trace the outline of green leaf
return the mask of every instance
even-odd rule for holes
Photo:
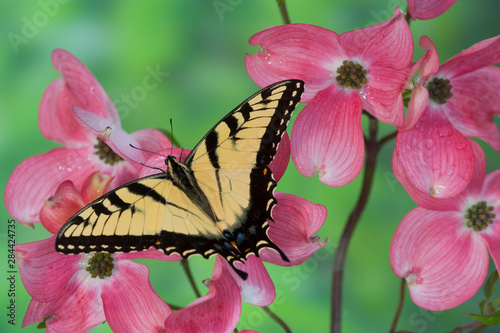
[[[494,293],[496,288],[496,284],[499,277],[498,272],[495,270],[489,277],[486,282],[484,286],[483,291],[485,298],[488,300],[492,297]]]
[[[470,313],[466,313],[466,315],[475,320],[484,324],[489,325],[495,325],[500,324],[500,312],[496,312],[496,313],[485,315],[476,314]]]
[[[481,314],[484,314],[486,309],[485,310],[485,305],[487,302],[487,300],[482,300],[479,304],[479,309]]]

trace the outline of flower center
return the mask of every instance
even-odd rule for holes
[[[486,201],[481,201],[476,204],[468,208],[465,217],[467,226],[475,231],[480,231],[486,229],[488,225],[492,223],[495,216],[495,214],[491,212],[495,209],[493,206],[488,206]]]
[[[428,83],[427,87],[429,94],[429,98],[435,102],[439,104],[445,104],[449,98],[450,98],[454,95],[451,91],[452,87],[448,79],[440,78],[435,78],[430,82]]]
[[[344,60],[343,65],[338,68],[336,72],[339,74],[336,78],[337,82],[342,86],[351,88],[360,89],[363,84],[367,83],[366,72],[367,72],[360,64],[350,61]]]
[[[86,270],[91,274],[92,278],[96,278],[97,276],[101,279],[111,276],[114,266],[113,259],[109,253],[95,253],[89,260]]]
[[[113,165],[118,162],[123,161],[123,159],[112,150],[101,138],[97,138],[98,141],[97,144],[93,146],[96,150],[96,155],[98,155],[99,159],[105,162],[106,164]]]

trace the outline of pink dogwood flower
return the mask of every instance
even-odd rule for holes
[[[486,165],[485,156],[478,144],[470,140],[475,156],[475,168],[470,182],[465,190],[453,198],[439,199],[421,191],[405,178],[398,160],[393,160],[395,173],[399,173],[402,184],[419,206],[410,211],[403,219],[396,230],[390,246],[390,261],[392,269],[398,277],[405,278],[413,301],[422,308],[437,311],[453,308],[468,300],[477,292],[487,276],[490,253],[498,270],[500,265],[500,169],[485,176]]]
[[[408,11],[412,19],[426,20],[434,18],[441,15],[451,7],[457,0],[408,0]]]
[[[115,332],[157,332],[162,328],[167,317],[172,311],[164,301],[156,294],[149,281],[149,271],[147,266],[133,262],[128,259],[140,257],[136,254],[113,254],[101,253],[77,255],[66,255],[55,252],[55,235],[46,239],[29,243],[16,245],[15,251],[21,277],[24,286],[32,298],[23,322],[23,327],[38,322],[44,322],[50,332],[85,332],[106,320]],[[46,201],[40,215],[44,226],[50,231],[55,232],[79,209],[78,204],[84,205],[100,196],[112,180],[110,176],[100,176],[97,171],[85,181],[81,191],[77,191],[73,183],[68,180],[61,184],[53,197]],[[179,256],[166,256],[157,250],[141,252],[140,258],[171,260],[180,260]]]
[[[427,54],[416,64],[422,66],[409,104],[406,128],[401,128],[396,140],[394,155],[398,160],[407,179],[421,190],[429,193],[438,198],[444,198],[454,196],[461,192],[470,181],[474,164],[474,153],[467,137],[476,137],[488,142],[495,150],[500,151],[500,135],[493,116],[500,113],[500,97],[497,92],[500,88],[500,68],[490,65],[500,61],[500,36],[495,37],[478,43],[456,55],[439,67],[439,60],[433,43],[425,35],[420,42]]]
[[[364,143],[360,117],[363,109],[378,119],[386,123],[400,126],[404,125],[404,107],[401,93],[405,87],[413,51],[413,45],[411,33],[401,10],[397,8],[394,15],[390,20],[369,27],[352,31],[339,35],[332,31],[308,24],[289,24],[266,29],[252,36],[249,42],[253,45],[261,45],[261,49],[254,55],[246,55],[245,62],[248,74],[260,86],[288,78],[300,79],[305,82],[305,91],[300,101],[308,103],[299,114],[292,130],[292,158],[298,170],[308,178],[318,173],[321,181],[330,186],[339,186],[347,184],[359,174],[364,160]]]
[[[82,63],[69,53],[63,50],[57,49],[52,53],[52,61],[55,68],[62,76],[51,83],[45,91],[39,107],[39,126],[44,137],[62,144],[65,148],[55,148],[46,153],[30,157],[17,166],[8,180],[5,192],[5,205],[10,214],[22,224],[31,225],[39,220],[39,214],[44,202],[56,189],[59,184],[65,180],[71,180],[76,187],[80,187],[87,176],[96,171],[113,176],[111,187],[115,187],[136,178],[141,167],[140,163],[145,161],[148,156],[143,150],[132,148],[129,144],[151,151],[156,151],[170,147],[171,143],[161,132],[153,129],[139,130],[129,135],[122,128],[117,110],[101,86],[92,74]]]

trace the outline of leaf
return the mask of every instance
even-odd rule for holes
[[[499,277],[498,272],[495,270],[489,277],[486,282],[484,286],[483,291],[485,298],[488,300],[492,297],[494,293],[496,288],[496,284]]]
[[[480,312],[482,315],[486,312],[485,305],[487,302],[487,300],[482,300],[479,304],[479,308]]]
[[[500,324],[500,312],[496,312],[496,313],[485,315],[476,314],[470,313],[466,313],[466,315],[475,320],[484,324],[489,325],[495,325]]]

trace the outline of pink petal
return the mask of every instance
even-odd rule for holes
[[[248,273],[247,279],[243,280],[221,256],[217,256],[217,259],[225,268],[224,272],[229,273],[241,289],[241,297],[243,302],[258,306],[268,306],[275,300],[276,294],[274,285],[265,267],[262,262],[262,260],[253,255],[249,255],[243,263],[236,263],[238,269]]]
[[[487,66],[500,62],[500,36],[496,36],[482,41],[475,44],[469,48],[459,53],[444,63],[440,68],[436,76],[443,76],[450,79],[458,76],[463,75]]]
[[[389,68],[374,67],[370,68],[368,83],[361,89],[360,94],[364,110],[366,110],[379,120],[385,123],[397,126],[403,126],[404,122],[404,106],[401,93],[404,90],[406,81],[408,77],[409,68],[397,71]]]
[[[457,0],[408,0],[408,10],[410,14],[413,19],[427,20],[439,16],[449,9]]]
[[[500,269],[500,220],[498,217],[500,213],[499,205],[500,203],[500,199],[497,194],[496,198],[496,202],[487,201],[488,205],[493,204],[495,208],[493,212],[497,217],[492,224],[488,226],[486,230],[479,233],[479,234],[483,239],[492,257],[497,270]],[[500,185],[500,181],[496,180],[496,185]],[[495,178],[500,178],[499,176]]]
[[[439,110],[427,108],[416,125],[411,130],[399,133],[396,139],[396,146],[395,153],[409,181],[422,192],[427,192],[437,198],[444,198],[454,196],[461,192],[470,181],[474,167],[474,157],[472,149],[467,139],[457,131],[453,127]]]
[[[121,126],[106,118],[104,118],[91,112],[75,106],[73,110],[78,120],[85,129],[99,137],[117,154],[124,159],[132,163],[142,163],[146,160],[142,151],[134,147],[139,147],[139,143],[131,136],[121,128]],[[137,170],[141,167],[137,164]]]
[[[436,212],[417,207],[408,213],[397,228],[390,247],[390,260],[393,271],[399,277],[406,279],[412,300],[420,307],[434,311],[439,311],[452,308],[461,304],[473,296],[481,286],[487,274],[489,257],[486,247],[479,236],[463,225],[461,212]]]
[[[493,66],[488,66],[472,72],[455,78],[451,81],[453,95],[442,108],[443,110],[454,127],[467,137],[477,137],[485,141],[493,147],[496,151],[500,151],[500,136],[498,128],[494,121],[494,116],[500,114],[500,95],[497,93],[500,89],[500,68]]]
[[[419,44],[425,52],[424,56],[422,58],[422,63],[419,72],[419,76],[429,77],[429,76],[434,74],[438,71],[439,67],[439,57],[436,49],[434,43],[430,39],[430,38],[426,36],[422,36],[420,39]]]
[[[167,156],[174,156],[178,160],[182,161],[189,155],[190,151],[185,149],[179,148],[168,148],[170,149],[161,150],[151,156],[144,164],[139,173],[139,177],[144,177],[162,172],[161,170],[166,171],[167,167],[165,161]]]
[[[377,66],[397,70],[402,70],[407,68],[410,63],[413,56],[413,41],[410,29],[405,19],[405,13],[396,7],[393,17],[388,20],[372,26],[344,33],[338,38],[340,44],[348,58],[358,58],[368,63],[369,69]]]
[[[84,205],[80,191],[76,190],[72,182],[67,180],[60,184],[56,191],[54,196],[46,200],[40,212],[40,221],[47,230],[53,234],[58,232],[61,227],[65,224],[68,219],[81,209]]]
[[[108,175],[103,175],[99,172],[95,172],[88,177],[86,181],[82,185],[81,196],[85,205],[93,201],[107,192],[107,189],[110,184],[112,180],[112,177]],[[82,205],[80,208],[84,206]]]
[[[77,274],[76,278],[70,281],[64,294],[56,300],[52,302],[39,302],[34,299],[31,301],[23,321],[23,327],[37,322],[43,322],[46,317],[47,332],[62,332],[83,333],[88,331],[95,326],[106,321],[102,308],[102,301],[100,296],[99,289],[82,279],[82,274]]]
[[[483,198],[488,202],[495,203],[494,207],[497,209],[500,208],[500,170],[496,170],[486,175],[484,181],[483,190],[481,196]],[[495,211],[497,218],[500,217],[500,212]]]
[[[119,116],[114,106],[101,86],[92,74],[81,62],[68,52],[57,48],[52,55],[52,61],[55,69],[64,76],[51,83],[45,92],[39,107],[39,124],[41,132],[47,139],[54,140],[68,147],[75,148],[81,148],[88,144],[92,137],[86,130],[82,128],[74,118],[72,110],[73,105],[90,110],[95,113],[101,116],[109,119],[113,119],[116,123],[120,124]]]
[[[143,154],[145,155],[146,159],[155,154],[148,153],[153,152],[155,153],[164,150],[171,149],[173,146],[169,139],[160,131],[153,129],[144,129],[133,132],[130,136],[139,143],[139,148],[144,149]]]
[[[248,42],[252,45],[261,45],[261,49],[254,55],[246,55],[245,64],[248,74],[259,86],[263,87],[275,82],[286,79],[299,79],[305,82],[305,91],[301,98],[301,102],[309,102],[317,93],[333,83],[332,74],[342,63],[345,57],[338,41],[338,35],[334,32],[317,26],[305,24],[287,24],[266,29],[252,36]]]
[[[260,253],[260,258],[264,261],[283,266],[289,266],[301,264],[311,257],[315,252],[326,244],[326,240],[320,243],[319,236],[313,236],[322,226],[326,218],[326,208],[322,205],[313,203],[300,197],[289,194],[275,192],[278,203],[273,210],[273,218],[275,223],[270,222],[270,227],[268,233],[270,238],[287,256],[290,262],[283,261],[280,256],[276,251],[269,249],[263,249]]]
[[[153,247],[147,250],[138,252],[124,253],[117,253],[115,256],[117,260],[134,259],[151,259],[167,261],[177,261],[182,260],[181,256],[177,254],[167,255],[164,252]]]
[[[413,127],[420,118],[426,107],[428,102],[428,91],[424,86],[427,81],[429,76],[437,72],[439,68],[439,58],[433,42],[426,36],[422,36],[420,40],[420,45],[426,53],[424,55],[416,64],[419,68],[419,74],[415,79],[416,86],[412,92],[411,98],[408,105],[407,116],[405,120],[405,127],[398,130],[405,131]],[[413,75],[417,68],[411,68],[411,75]]]
[[[422,85],[418,84],[412,92],[407,111],[407,116],[405,119],[405,123],[404,128],[398,129],[400,132],[409,130],[416,124],[425,110],[428,102],[428,98],[429,94],[427,89]]]
[[[241,313],[241,300],[239,287],[220,260],[216,260],[211,279],[205,280],[205,284],[209,289],[208,293],[192,302],[187,306],[168,317],[165,323],[165,331],[171,333],[182,332],[230,332],[236,327]]]
[[[104,312],[110,328],[115,332],[159,332],[163,331],[165,319],[173,313],[169,307],[155,292],[149,281],[149,271],[146,265],[140,264],[130,261],[121,261],[115,260],[115,267],[117,274],[107,279],[102,285],[102,297]]]
[[[285,132],[280,143],[275,157],[269,165],[269,167],[272,171],[274,179],[278,182],[281,178],[285,172],[290,160],[291,149],[291,145],[289,137],[287,132]]]
[[[78,264],[82,256],[77,255],[63,255],[55,251],[55,234],[48,238],[38,241],[16,245],[16,258],[18,262],[20,275],[24,286],[30,295],[35,299],[41,302],[48,302],[53,301],[59,297],[65,290],[69,280],[79,269]]]
[[[348,92],[336,89],[334,85],[320,92],[314,100],[305,106],[299,114],[294,125],[291,138],[293,162],[300,173],[307,177],[311,177],[315,174],[319,174],[320,181],[330,186],[342,186],[353,180],[360,172],[364,159],[364,144],[360,118],[362,109],[361,100],[355,91]]]
[[[20,163],[12,173],[7,183],[5,194],[5,201],[6,207],[10,214],[19,222],[23,224],[27,224],[39,222],[39,213],[45,201],[51,197],[55,192],[60,183],[66,180],[71,180],[74,184],[76,188],[80,188],[82,184],[90,173],[97,171],[99,167],[94,161],[92,157],[92,152],[90,148],[74,149],[56,148],[46,153],[33,156]]]
[[[426,192],[422,191],[412,183],[408,179],[402,167],[397,154],[393,154],[393,171],[395,176],[415,202],[420,206],[427,209],[443,211],[448,210],[460,210],[463,204],[466,204],[469,196],[473,196],[477,197],[480,194],[483,184],[486,167],[486,161],[484,153],[480,146],[475,141],[468,139],[474,154],[474,170],[470,181],[465,190],[456,196],[448,198],[437,198],[433,196],[427,191]]]

